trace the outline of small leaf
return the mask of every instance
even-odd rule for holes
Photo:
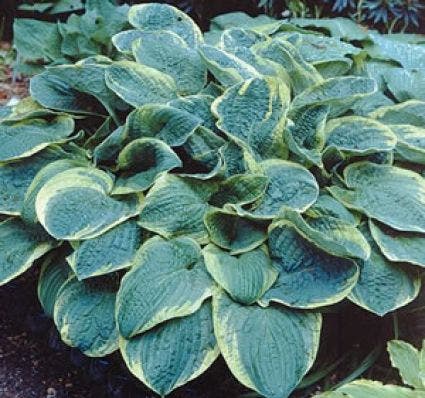
[[[132,55],[132,45],[136,40],[140,38],[144,35],[143,31],[136,29],[131,29],[129,30],[125,30],[118,33],[112,36],[112,42],[115,47],[118,51],[128,55]]]
[[[299,110],[304,107],[314,105],[327,105],[331,106],[331,115],[335,116],[342,113],[350,107],[354,102],[363,97],[372,94],[377,91],[376,83],[373,79],[351,76],[338,77],[327,79],[320,83],[311,86],[296,96],[292,102],[291,107],[291,114]]]
[[[386,398],[420,398],[417,392],[407,388],[394,385],[384,385],[380,382],[375,381],[363,380],[360,379],[352,382],[339,388],[337,391],[342,393],[349,397],[361,398],[365,397]]]
[[[299,234],[319,248],[335,256],[359,258],[365,260],[370,256],[370,247],[366,240],[356,226],[334,217],[322,216],[307,218],[303,218],[298,212],[287,209],[282,212],[283,219],[277,221],[277,225],[291,225],[296,229]]]
[[[425,124],[425,101],[410,100],[394,105],[384,106],[377,109],[369,114],[369,117],[373,118],[384,124],[396,125],[399,124],[409,124],[414,126],[423,127]]]
[[[199,52],[208,69],[223,86],[228,87],[241,83],[245,80],[252,78],[260,78],[260,74],[254,67],[232,54],[213,46],[207,45],[200,46]]]
[[[408,385],[420,390],[425,388],[425,385],[421,379],[420,374],[421,370],[419,364],[420,355],[417,349],[410,344],[406,342],[398,340],[393,340],[388,342],[387,349],[390,356],[391,363],[393,367],[397,368],[399,372],[404,384]]]
[[[262,56],[283,66],[290,78],[291,83],[291,87],[295,95],[296,95],[313,85],[324,81],[318,72],[310,63],[306,62],[298,51],[289,41],[281,40],[274,40],[271,42],[265,42],[256,47],[257,52]]]
[[[287,127],[285,137],[290,151],[297,155],[308,163],[312,163],[322,168],[321,152],[325,143],[325,135],[324,130],[326,121],[329,111],[329,106],[325,105],[313,105],[303,109],[294,116],[294,125]]]
[[[397,137],[398,140],[396,148],[396,155],[403,160],[419,164],[425,165],[425,129],[410,125],[393,125],[388,127],[390,127]]]

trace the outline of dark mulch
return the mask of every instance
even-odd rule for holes
[[[39,315],[41,311],[36,295],[36,272],[30,272],[0,288],[0,398],[60,398],[64,397],[83,398],[99,398],[103,395],[97,395],[92,381],[85,376],[83,370],[70,363],[70,351],[61,346],[51,326],[51,321]]]

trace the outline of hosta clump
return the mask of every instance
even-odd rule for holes
[[[127,18],[134,29],[117,34],[112,40],[123,57],[119,62],[103,57],[86,58],[76,64],[52,67],[31,79],[31,97],[4,111],[0,127],[0,181],[2,188],[0,211],[7,219],[0,224],[0,278],[3,284],[28,269],[35,260],[44,257],[38,288],[39,298],[47,314],[51,315],[64,341],[91,356],[104,356],[119,349],[131,373],[162,397],[203,373],[221,354],[235,377],[244,385],[269,398],[288,397],[311,367],[319,347],[322,308],[348,299],[367,310],[382,316],[412,301],[420,290],[419,270],[425,266],[425,181],[422,174],[425,162],[425,103],[416,98],[395,104],[381,82],[369,77],[376,60],[365,61],[364,51],[337,37],[329,37],[285,22],[224,30],[217,45],[206,44],[199,29],[186,15],[169,6],[149,4],[131,7]],[[367,41],[370,54],[387,47]],[[355,62],[357,74],[349,73]]]

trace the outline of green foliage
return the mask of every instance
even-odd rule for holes
[[[364,398],[373,396],[379,398],[422,398],[425,394],[425,380],[424,376],[425,364],[425,341],[424,339],[422,349],[418,350],[409,343],[399,340],[393,340],[388,343],[387,348],[392,366],[397,369],[404,384],[410,388],[393,385],[385,385],[379,382],[367,380],[358,380],[341,386],[334,391],[316,395],[317,398]]]
[[[15,19],[13,28],[14,34],[14,46],[17,52],[17,62],[14,70],[28,74],[33,74],[41,71],[44,66],[51,65],[72,63],[80,59],[100,54],[112,55],[111,37],[128,26],[127,15],[129,7],[127,5],[117,6],[108,0],[87,0],[85,5],[77,1],[69,1],[63,0],[53,3],[37,3],[32,6],[43,12],[60,13],[84,8],[84,13],[80,15],[72,13],[65,22],[48,22],[31,19]]]
[[[91,356],[103,356],[119,350],[131,373],[162,397],[205,372],[221,353],[231,372],[243,385],[269,398],[287,398],[313,365],[319,346],[323,315],[331,305],[347,300],[381,317],[414,301],[421,287],[420,273],[425,265],[422,242],[425,238],[424,111],[423,93],[405,79],[389,78],[386,72],[420,70],[425,54],[425,47],[408,36],[384,36],[364,31],[348,19],[324,20],[296,19],[291,23],[241,14],[223,15],[213,21],[213,30],[205,36],[184,13],[159,3],[132,6],[127,14],[132,28],[113,37],[120,60],[95,55],[72,64],[49,67],[31,80],[30,97],[3,111],[0,123],[0,213],[8,218],[0,224],[0,284],[21,274],[47,252],[37,290],[45,312],[52,317],[65,342]],[[377,388],[383,395],[394,388],[368,382],[357,382],[334,394],[372,394]],[[401,372],[407,383],[419,383],[408,371]],[[409,398],[410,389],[393,387]],[[41,56],[55,58],[38,47]]]

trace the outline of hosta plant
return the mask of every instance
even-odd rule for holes
[[[0,225],[0,279],[3,284],[26,271],[38,258],[43,263],[37,291],[45,313],[52,316],[64,342],[90,356],[103,356],[119,350],[131,373],[162,397],[205,372],[220,354],[238,381],[268,398],[287,398],[312,366],[319,346],[323,310],[346,299],[381,317],[413,301],[421,288],[420,273],[425,264],[425,178],[425,101],[407,98],[406,90],[390,96],[377,64],[405,72],[422,58],[423,48],[385,38],[369,39],[362,30],[346,30],[341,20],[332,25],[333,38],[284,21],[224,29],[217,44],[206,44],[200,30],[185,14],[167,5],[147,4],[130,7],[128,19],[132,28],[113,36],[113,43],[122,56],[118,62],[99,55],[74,64],[51,67],[31,79],[30,96],[12,108],[3,109],[0,125],[0,211],[5,219]],[[350,44],[350,40],[365,40],[365,50]],[[384,52],[400,60],[385,61]],[[421,95],[413,84],[409,93]],[[390,52],[389,45],[402,50]]]

